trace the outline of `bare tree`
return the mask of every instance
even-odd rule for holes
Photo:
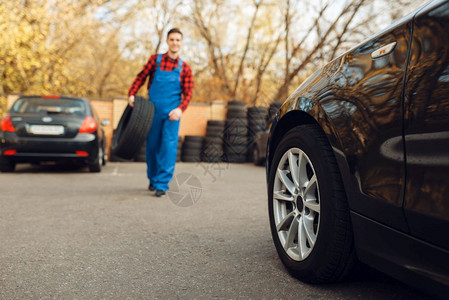
[[[290,42],[288,39],[291,23],[290,13],[290,0],[286,0],[287,2],[286,8],[284,13],[285,17],[285,28],[286,32],[285,37],[286,51],[285,76],[283,81],[279,87],[278,92],[273,96],[273,101],[278,101],[286,98],[289,92],[289,86],[300,71],[305,69],[313,60],[319,56],[321,50],[330,42],[330,38],[334,33],[338,32],[336,39],[338,42],[334,47],[334,51],[331,55],[332,58],[339,47],[342,37],[349,31],[349,26],[362,6],[368,0],[354,0],[344,6],[342,10],[330,24],[323,24],[323,17],[329,8],[329,3],[323,5],[320,9],[312,24],[301,39],[294,44],[290,53],[289,52],[290,47],[288,46]],[[312,34],[316,34],[316,41],[310,48],[306,44]],[[298,58],[300,52],[303,54],[298,63],[293,66],[293,60]]]
[[[227,94],[233,96],[233,91],[227,73],[229,53],[227,56],[223,55],[222,49],[223,47],[220,42],[220,36],[217,29],[212,26],[212,20],[216,19],[221,11],[221,2],[208,3],[205,1],[199,0],[193,2],[191,21],[198,31],[201,37],[205,41],[209,57],[209,64],[212,70],[212,75],[217,77],[220,81],[223,89]]]
[[[199,34],[199,37],[204,41],[208,54],[208,63],[206,68],[202,68],[203,72],[207,71],[208,66],[211,75],[216,77],[219,81],[222,92],[227,99],[238,98],[256,104],[260,92],[264,77],[280,43],[280,37],[272,36],[265,37],[263,31],[268,31],[266,27],[275,26],[264,20],[259,14],[262,8],[268,9],[273,4],[262,1],[253,0],[249,4],[244,3],[246,10],[246,15],[239,15],[243,20],[250,14],[249,23],[245,29],[233,33],[238,35],[235,39],[244,42],[233,46],[226,44],[227,40],[223,36],[228,37],[221,29],[222,24],[218,20],[218,15],[223,16],[226,9],[228,15],[232,14],[222,3],[218,2],[203,0],[199,0],[192,3],[192,14],[189,20]],[[263,36],[263,40],[254,39],[254,35]],[[238,15],[227,17],[237,19]],[[272,30],[272,32],[280,32],[278,31]],[[224,49],[227,49],[225,54]]]
[[[293,86],[297,84],[316,67],[329,60],[370,34],[427,1],[425,0],[350,0],[336,2],[329,0],[312,1],[300,0],[243,0],[239,1],[213,0],[135,0],[131,1],[111,0],[28,0],[24,1],[0,1],[0,98],[11,92],[34,93],[57,93],[93,97],[107,97],[126,93],[131,81],[150,53],[161,51],[165,33],[171,25],[186,28],[187,38],[183,56],[192,66],[196,80],[194,101],[205,102],[215,99],[239,98],[255,105],[263,102],[284,100]],[[379,14],[380,10],[388,13]]]
[[[243,68],[248,51],[251,43],[252,35],[252,34],[256,20],[259,9],[263,1],[261,0],[253,0],[254,10],[251,20],[250,26],[249,26],[245,44],[243,52],[241,56],[240,62],[238,68],[237,73],[235,77],[235,81],[234,86],[232,92],[232,96],[235,97],[240,81],[243,72]],[[258,70],[262,72],[262,69]]]
[[[277,50],[281,40],[281,35],[279,35],[274,42],[267,43],[263,49],[262,54],[258,62],[257,72],[255,78],[256,83],[255,88],[254,95],[250,103],[254,106],[256,105],[259,98],[260,93],[264,75]]]

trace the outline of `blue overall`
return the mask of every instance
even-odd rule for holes
[[[147,175],[150,182],[157,190],[167,191],[169,187],[169,183],[173,175],[175,166],[177,153],[178,135],[180,121],[170,121],[168,116],[171,111],[179,106],[181,99],[181,83],[180,76],[182,68],[182,60],[179,58],[178,66],[171,71],[162,71],[160,66],[161,62],[162,54],[158,54],[157,64],[149,92],[149,99],[154,105],[155,112],[151,129],[147,137],[146,148]]]

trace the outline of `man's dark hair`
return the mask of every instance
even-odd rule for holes
[[[169,30],[167,34],[167,39],[169,35],[173,33],[177,33],[181,34],[182,38],[183,36],[183,35],[181,31],[179,31],[181,30],[177,28],[173,28]]]

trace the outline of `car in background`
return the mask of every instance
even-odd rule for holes
[[[333,60],[314,73],[289,96],[281,107],[270,131],[267,153],[268,208],[272,236],[278,255],[289,272],[303,281],[311,283],[325,283],[339,281],[346,275],[357,260],[439,297],[448,298],[449,292],[449,0],[431,2]]]
[[[253,146],[253,161],[254,165],[259,166],[263,166],[265,162],[266,158],[266,147],[269,133],[269,129],[265,129],[265,130],[257,132],[255,136],[255,140]]]
[[[105,136],[100,119],[88,100],[81,98],[77,98],[57,96],[22,96],[16,100],[0,123],[0,172],[13,172],[17,163],[37,163],[47,161],[66,161],[85,165],[89,167],[90,172],[100,172],[102,165],[106,164],[105,145]]]
[[[266,151],[269,133],[277,112],[280,108],[283,103],[275,102],[269,105],[267,113],[264,127],[259,129],[255,135],[254,142],[252,146],[253,155],[252,156],[254,165],[259,166],[265,166],[266,158]]]
[[[274,118],[273,118],[267,122],[263,130],[260,131],[256,133],[254,140],[253,147],[253,161],[254,165],[259,166],[264,166],[266,161],[266,153],[267,145],[270,129],[272,125]]]

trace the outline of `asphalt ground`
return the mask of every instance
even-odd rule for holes
[[[278,258],[271,238],[267,213],[265,175],[263,168],[247,164],[178,163],[175,172],[178,185],[171,184],[172,192],[163,198],[156,198],[148,190],[144,163],[108,163],[101,173],[90,173],[85,169],[57,165],[41,166],[19,165],[15,173],[0,173],[0,299],[247,299],[426,299],[425,295],[383,274],[361,267],[346,281],[338,284],[311,286],[290,277]]]

